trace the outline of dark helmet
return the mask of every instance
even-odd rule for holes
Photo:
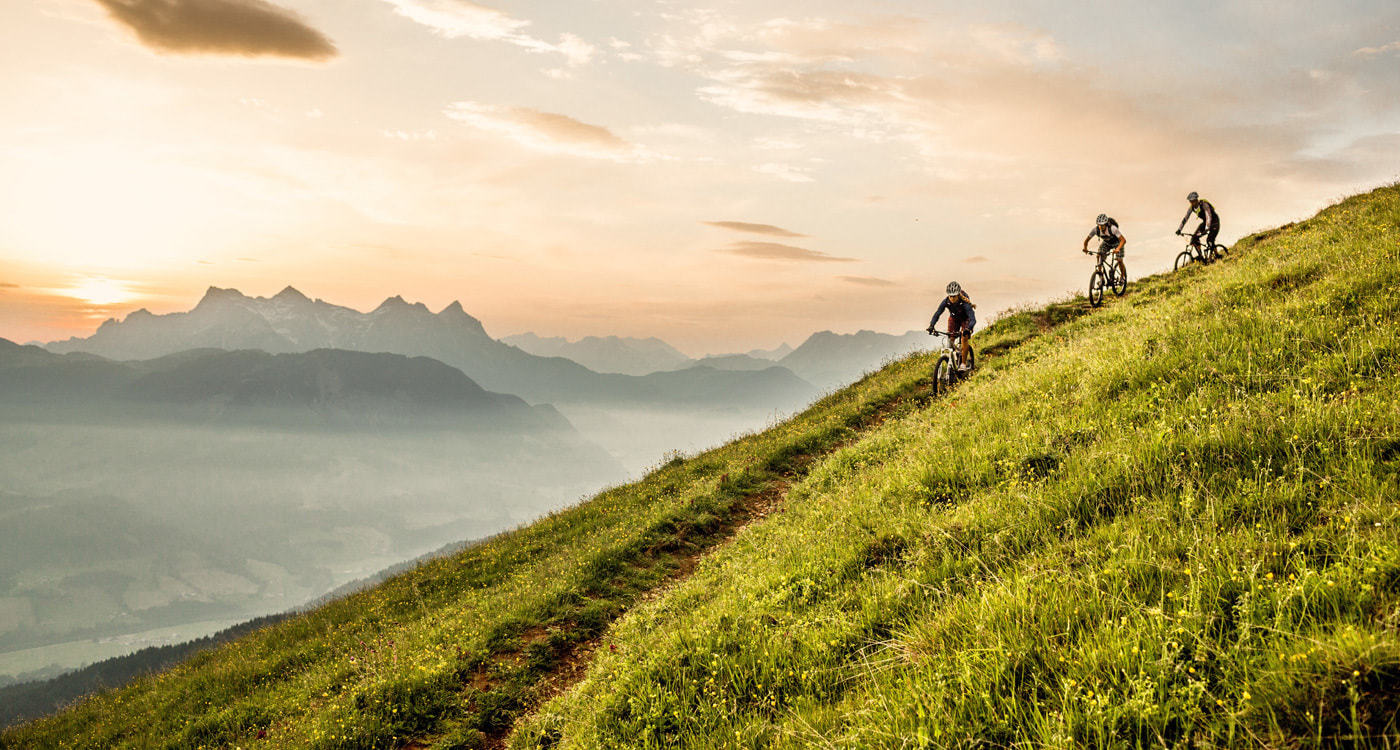
[[[1192,191],[1187,195],[1187,200],[1191,202],[1196,202],[1199,198],[1198,192]]]
[[[958,282],[952,281],[947,285],[946,290],[947,296],[955,296],[961,293],[962,289]]]
[[[1109,217],[1105,214],[1100,213],[1096,218],[1096,225],[1105,225],[1109,223]]]

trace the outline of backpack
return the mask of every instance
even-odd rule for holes
[[[1109,238],[1113,236],[1111,232],[1106,233],[1107,229],[1100,229],[1097,225],[1095,231],[1100,238],[1105,239]],[[1110,227],[1118,229],[1119,225],[1115,218],[1109,217],[1105,227]]]

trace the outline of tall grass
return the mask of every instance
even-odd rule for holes
[[[887,423],[826,459],[791,491],[786,511],[748,529],[663,600],[648,603],[619,621],[585,682],[532,717],[513,738],[513,747],[1096,747],[1219,746],[1391,747],[1400,745],[1400,385],[1400,188],[1349,199],[1300,226],[1240,242],[1228,262],[1159,280],[1154,289],[1029,341],[947,399]]]

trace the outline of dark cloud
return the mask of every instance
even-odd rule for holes
[[[743,241],[732,244],[722,252],[749,258],[772,260],[813,262],[855,262],[855,258],[834,256],[821,252],[779,243],[754,241]]]
[[[214,54],[250,57],[267,56],[323,61],[334,57],[339,53],[331,41],[291,11],[261,0],[95,0],[117,21],[131,29],[145,46],[158,51],[188,54]]]
[[[889,280],[876,277],[862,276],[839,276],[841,280],[857,285],[875,287],[891,287],[898,285],[894,282]]]
[[[968,263],[980,263],[989,262],[989,258],[979,255],[966,258],[963,262]]]
[[[0,282],[0,288],[11,289],[15,289],[19,288],[19,285],[12,283],[4,282]]]
[[[808,236],[768,224],[754,223],[735,221],[707,221],[703,224],[733,231],[791,238],[802,238]]]

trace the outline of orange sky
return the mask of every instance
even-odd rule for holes
[[[987,310],[1059,295],[1082,284],[1088,261],[1074,252],[1097,212],[1114,214],[1128,235],[1131,272],[1161,270],[1181,244],[1173,235],[1189,190],[1201,190],[1223,213],[1226,238],[1304,215],[1344,194],[1400,178],[1400,7],[1392,2],[1306,3],[1061,4],[892,2],[497,2],[489,6],[461,0],[37,0],[0,6],[0,337],[29,342],[87,334],[107,316],[189,309],[210,284],[265,296],[290,283],[309,295],[367,310],[394,293],[438,308],[457,298],[495,334],[659,336],[694,354],[797,342],[816,329],[901,331],[922,326],[943,283],[958,278]]]

